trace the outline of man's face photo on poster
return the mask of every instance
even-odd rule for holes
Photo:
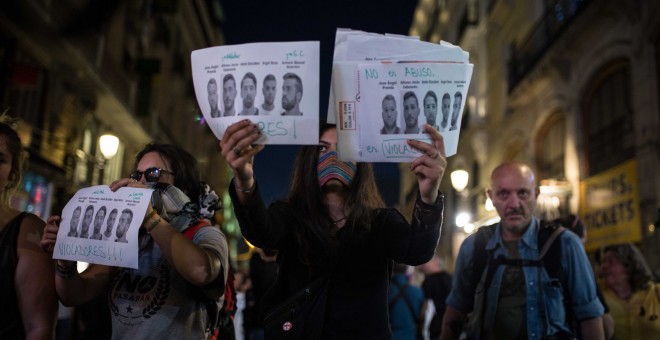
[[[234,102],[237,94],[235,78],[231,74],[227,74],[223,79],[223,101],[225,113],[224,116],[234,116],[235,114]]]
[[[79,237],[82,238],[88,238],[89,236],[89,228],[93,220],[94,208],[93,204],[86,207],[83,220],[82,222],[81,229]]]
[[[82,212],[82,208],[80,206],[76,207],[72,215],[72,217],[70,223],[70,228],[69,232],[67,236],[72,237],[77,237],[78,235],[77,227],[80,221],[80,216]]]
[[[97,211],[94,221],[94,226],[93,233],[91,237],[91,238],[96,239],[100,239],[102,238],[101,231],[105,217],[106,213],[106,208],[107,207],[103,206]]]
[[[406,126],[405,131],[406,134],[415,133],[419,133],[420,131],[418,124],[418,118],[420,111],[419,105],[417,97],[415,93],[411,91],[404,93],[404,118]]]
[[[127,243],[128,241],[126,237],[129,228],[132,221],[133,215],[132,210],[128,209],[123,210],[116,229],[116,238],[117,236],[116,242],[120,242]]]

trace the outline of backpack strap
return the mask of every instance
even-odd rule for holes
[[[403,298],[411,313],[417,325],[419,321],[419,314],[415,310],[412,303],[408,297],[405,293],[405,288],[409,286],[408,282],[402,285],[395,280],[391,281],[399,288],[398,293],[393,300],[389,302],[390,310],[399,299],[399,298],[403,297]]]

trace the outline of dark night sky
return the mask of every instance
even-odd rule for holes
[[[407,34],[411,24],[414,11],[417,4],[416,0],[275,0],[231,0],[222,2],[225,15],[225,22],[222,26],[227,45],[258,42],[297,41],[320,41],[321,48],[320,83],[320,119],[325,120],[327,108],[335,33],[337,28],[348,28],[377,33]],[[255,174],[259,181],[266,203],[286,196],[292,166],[298,146],[269,145],[255,158]],[[391,163],[374,164],[379,188],[389,206],[398,201],[399,174],[397,164]]]

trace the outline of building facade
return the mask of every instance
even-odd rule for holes
[[[496,213],[484,204],[491,170],[502,161],[515,160],[524,162],[534,167],[541,190],[538,216],[546,219],[568,214],[578,215],[587,225],[587,251],[592,252],[607,244],[630,241],[638,244],[656,273],[660,271],[660,236],[656,230],[660,206],[660,102],[660,3],[655,1],[565,0],[420,1],[410,34],[434,42],[444,40],[458,45],[469,52],[474,71],[465,110],[457,155],[449,159],[448,171],[443,186],[449,200],[445,221],[449,240],[443,240],[440,250],[451,262],[467,232],[452,221],[459,211],[467,210],[471,217],[468,225],[475,228],[493,221]],[[458,193],[450,186],[449,173],[458,168],[468,170],[470,180],[466,192]]]
[[[219,155],[218,142],[204,121],[195,98],[191,76],[190,53],[196,49],[224,44],[224,39],[219,27],[223,17],[219,1],[138,0],[134,1],[81,1],[11,0],[0,4],[0,60],[0,110],[18,119],[17,127],[29,156],[29,165],[23,191],[14,198],[14,204],[20,209],[31,211],[45,219],[49,215],[59,213],[73,193],[83,187],[99,184],[108,184],[115,179],[125,177],[133,170],[135,154],[147,143],[153,140],[177,145],[191,152],[199,160],[203,177],[218,193],[224,192],[228,181],[227,166]],[[99,138],[103,134],[114,134],[120,141],[116,155],[107,160],[100,151]],[[221,222],[225,214],[218,213]],[[238,227],[230,232],[238,234]]]

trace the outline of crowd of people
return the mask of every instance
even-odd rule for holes
[[[8,198],[21,182],[23,152],[20,140],[6,116],[0,117],[0,288],[0,298],[0,339],[53,339],[59,302],[76,308],[79,318],[75,338],[168,339],[217,339],[228,277],[233,277],[240,312],[233,320],[232,337],[243,339],[277,339],[286,331],[300,339],[547,339],[643,339],[660,337],[660,288],[640,251],[630,243],[607,246],[597,254],[598,267],[595,272],[582,243],[585,227],[574,218],[547,223],[533,216],[539,192],[533,170],[523,163],[503,162],[492,171],[489,193],[501,221],[481,228],[462,243],[451,275],[436,252],[442,224],[444,197],[439,189],[447,165],[442,135],[430,124],[421,126],[432,142],[409,140],[407,144],[421,154],[409,166],[417,181],[417,196],[411,216],[404,217],[398,210],[386,207],[377,187],[372,164],[339,161],[337,154],[337,131],[335,125],[321,125],[318,144],[299,148],[287,196],[267,206],[262,199],[253,164],[265,146],[257,143],[262,131],[247,119],[229,126],[220,142],[220,153],[234,174],[228,190],[242,234],[255,247],[247,270],[232,275],[227,240],[212,216],[221,208],[216,193],[203,182],[195,157],[177,146],[151,142],[136,155],[133,173],[108,185],[113,192],[123,187],[155,189],[145,215],[140,218],[138,269],[93,264],[80,273],[74,261],[51,259],[62,217],[54,214],[45,222],[34,215],[11,208]],[[67,236],[107,240],[119,211],[88,211],[78,206],[64,232]],[[98,314],[102,332],[80,329],[80,325],[89,325]],[[293,304],[303,313],[282,315],[281,307]],[[423,103],[434,111],[437,107],[437,96],[426,96]],[[455,124],[446,113],[439,126]],[[104,229],[103,223],[107,213],[113,218]],[[85,227],[79,232],[75,227],[81,219]],[[416,107],[416,98],[410,97],[411,105]]]

